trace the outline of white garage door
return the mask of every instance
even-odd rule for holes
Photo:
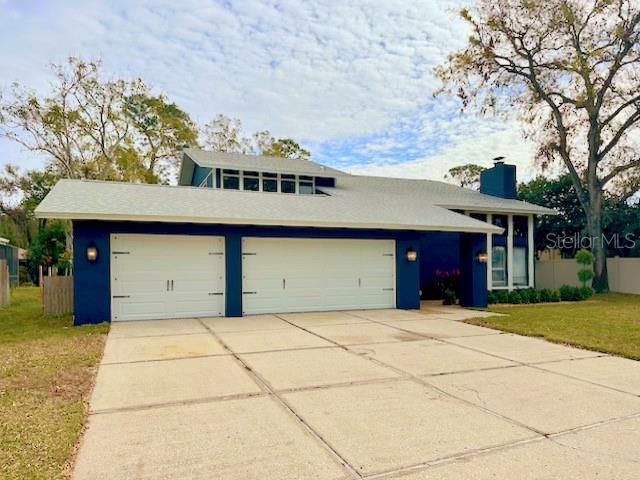
[[[243,313],[247,314],[352,309],[395,308],[395,242],[391,240],[310,239],[267,238],[242,238],[243,265]]]
[[[215,316],[223,315],[224,310],[225,262],[223,237],[162,235],[114,234],[111,238],[111,267],[112,321],[158,319]]]

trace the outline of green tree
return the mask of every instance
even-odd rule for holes
[[[480,187],[480,175],[486,168],[476,164],[466,164],[450,168],[445,176],[446,179],[454,182],[463,188],[470,188],[478,191]]]
[[[578,247],[568,242],[559,243],[558,239],[566,237],[574,238],[584,232],[586,227],[585,215],[581,206],[571,179],[568,175],[563,175],[557,179],[549,179],[543,176],[539,176],[529,182],[518,185],[518,198],[523,201],[546,206],[557,212],[556,216],[537,216],[534,237],[536,251],[541,251],[553,247],[558,248],[566,257],[572,257]]]
[[[164,95],[154,96],[145,91],[127,97],[124,104],[125,114],[132,124],[137,135],[133,144],[126,150],[122,152],[120,160],[122,166],[127,165],[129,169],[133,166],[139,166],[142,173],[137,173],[134,177],[140,176],[148,183],[155,183],[167,179],[170,168],[178,166],[181,158],[180,153],[183,148],[197,145],[198,129],[187,113],[180,109],[175,103],[170,103]]]
[[[261,155],[308,160],[310,157],[310,151],[305,149],[292,139],[288,138],[280,139],[275,141],[268,147],[261,151]]]
[[[39,230],[36,236],[29,247],[28,256],[29,273],[32,278],[38,278],[38,269],[41,264],[44,268],[55,267],[61,272],[70,267],[70,260],[71,256],[66,246],[68,226],[66,222],[58,221],[54,221],[47,224]]]
[[[602,214],[604,191],[614,191],[620,200],[625,200],[635,193],[640,185],[640,158],[634,144],[640,124],[640,11],[633,0],[552,0],[541,2],[526,0],[479,0],[472,10],[464,9],[461,14],[473,30],[466,48],[453,54],[437,72],[444,83],[444,90],[455,91],[461,100],[464,109],[475,105],[482,112],[517,112],[525,127],[525,134],[538,144],[537,158],[543,166],[559,161],[569,174],[584,212],[589,235],[593,238],[594,272],[593,286],[598,291],[608,291],[605,250],[602,240]]]

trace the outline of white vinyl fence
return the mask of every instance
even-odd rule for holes
[[[577,273],[580,267],[574,259],[557,259],[555,260],[542,260],[536,261],[535,280],[536,288],[558,288],[564,284],[577,286],[581,285],[577,277]],[[616,257],[607,259],[607,264],[609,280],[609,287],[612,292],[640,294],[640,258],[627,258]]]

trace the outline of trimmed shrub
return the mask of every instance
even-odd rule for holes
[[[510,303],[509,300],[509,292],[506,290],[498,290],[497,292],[496,290],[497,299],[497,303],[505,304]]]
[[[553,292],[553,290],[548,288],[543,288],[539,293],[539,298],[541,302],[546,303],[548,302],[552,302]]]
[[[590,298],[594,295],[594,289],[588,286],[583,286],[579,288],[582,300]]]
[[[508,303],[515,304],[519,304],[523,303],[523,300],[521,295],[519,291],[515,290],[514,290],[508,293]]]
[[[593,259],[593,255],[588,249],[582,249],[577,252],[575,257],[577,262],[581,267],[577,274],[579,280],[582,284],[583,287],[586,287],[586,283],[593,278],[594,274],[592,269]]]
[[[540,303],[540,293],[534,289],[530,289],[526,290],[528,298],[528,302],[534,304]]]
[[[443,305],[454,305],[458,302],[457,301],[456,295],[454,291],[447,289],[443,291]]]
[[[498,296],[496,292],[491,290],[489,291],[488,292],[488,299],[487,297],[488,304],[494,304],[498,303]]]
[[[551,302],[560,302],[561,300],[560,292],[558,290],[554,289],[552,289],[551,292]]]
[[[562,301],[579,301],[583,299],[582,294],[580,288],[568,285],[563,285],[560,289],[560,297]]]

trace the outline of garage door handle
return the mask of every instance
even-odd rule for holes
[[[174,289],[174,280],[171,280],[171,291],[175,290]]]
[[[170,283],[170,282],[168,279],[167,282],[166,290],[169,291]]]
[[[358,286],[361,287],[361,278],[358,278]]]
[[[130,298],[130,296],[128,295],[115,295],[111,298],[117,299],[115,298]]]
[[[223,295],[223,293],[221,292],[211,292],[207,294],[210,296],[214,296]]]
[[[283,278],[282,280],[283,288],[284,289],[286,289],[286,279]]]

